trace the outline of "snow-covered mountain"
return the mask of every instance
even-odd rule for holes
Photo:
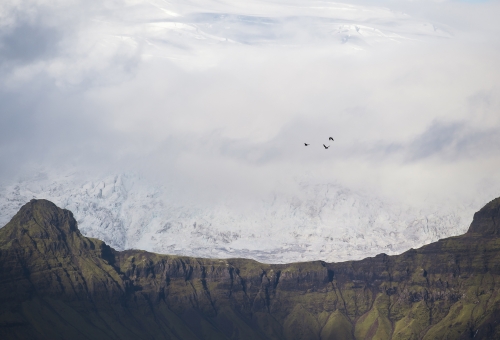
[[[12,2],[0,9],[1,25],[0,46],[7,59],[1,68],[0,93],[2,100],[1,148],[0,226],[4,225],[30,198],[45,198],[73,212],[84,235],[101,239],[118,249],[138,248],[163,253],[210,257],[244,257],[266,262],[358,259],[383,252],[392,254],[466,231],[474,212],[499,193],[492,189],[474,195],[476,183],[498,183],[498,89],[495,43],[483,50],[497,36],[478,25],[469,36],[460,30],[461,18],[451,27],[433,21],[445,14],[412,16],[389,8],[311,0],[188,0],[122,0],[107,2]],[[370,188],[359,189],[345,183],[359,183],[364,180],[397,193],[401,197],[384,196]],[[33,164],[49,170],[13,182],[5,178],[13,173],[26,171]],[[90,168],[108,173],[101,176],[58,170],[64,164],[73,164],[75,169]],[[399,198],[413,195],[442,197],[418,203]],[[449,189],[460,187],[460,198],[444,201]],[[327,151],[321,145],[334,135],[336,145]],[[154,182],[150,177],[170,179],[174,185]],[[40,39],[39,52],[32,44]]]
[[[144,178],[133,174],[117,174],[91,180],[75,173],[61,177],[40,173],[2,188],[0,199],[0,222],[2,227],[23,204],[33,198],[46,198],[73,212],[84,235],[101,239],[117,249],[137,248],[155,252],[203,257],[243,257],[273,263],[313,260],[337,261],[362,258],[383,252],[393,254],[443,238],[465,232],[469,225],[473,214],[483,202],[479,200],[462,206],[431,205],[421,209],[344,187],[338,184],[318,184],[298,183],[300,191],[293,195],[273,195],[248,209],[236,206],[229,201],[211,205],[181,203],[166,186],[154,186]]]

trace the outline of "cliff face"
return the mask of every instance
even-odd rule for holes
[[[468,234],[474,234],[474,233],[486,236],[496,237],[500,236],[500,198],[496,198],[496,199],[492,201],[481,209],[481,210],[474,214],[474,218],[467,233]]]
[[[311,262],[282,265],[269,265],[242,259],[216,260],[161,255],[135,250],[117,252],[101,241],[81,236],[71,213],[45,200],[31,200],[0,232],[0,338],[63,339],[369,339],[500,339],[500,288],[500,260],[499,215],[500,199],[495,199],[477,213],[468,233],[462,236],[450,238],[395,256],[380,255],[360,261],[337,263]]]

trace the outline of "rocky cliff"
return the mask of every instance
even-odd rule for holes
[[[87,238],[81,235],[71,212],[60,209],[47,200],[33,200],[25,205],[0,232],[0,339],[282,339],[500,339],[500,288],[500,251],[499,224],[500,198],[489,203],[476,214],[469,230],[465,235],[449,238],[397,256],[380,255],[360,261],[338,263],[310,262],[281,265],[269,265],[242,259],[217,260],[161,255],[138,250],[116,251],[97,239]]]

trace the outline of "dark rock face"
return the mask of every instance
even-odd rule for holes
[[[467,233],[473,233],[480,234],[484,236],[493,236],[497,237],[500,236],[500,198],[496,198],[485,206],[479,211],[474,214],[473,220]]]
[[[362,260],[340,263],[309,262],[280,265],[269,265],[242,259],[217,260],[162,255],[134,250],[117,252],[101,241],[81,236],[72,213],[44,200],[31,200],[0,232],[0,339],[428,339],[500,339],[500,240],[497,236],[500,199],[495,199],[477,213],[468,233],[464,236],[449,238],[397,256],[380,255]]]

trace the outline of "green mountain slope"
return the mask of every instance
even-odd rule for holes
[[[72,213],[44,200],[33,200],[25,205],[0,232],[0,339],[470,339],[500,339],[500,199],[496,199],[476,213],[468,233],[462,236],[449,238],[397,256],[380,255],[362,260],[340,263],[309,262],[280,265],[269,265],[242,259],[216,260],[163,255],[134,250],[117,252],[101,241],[81,236]]]

